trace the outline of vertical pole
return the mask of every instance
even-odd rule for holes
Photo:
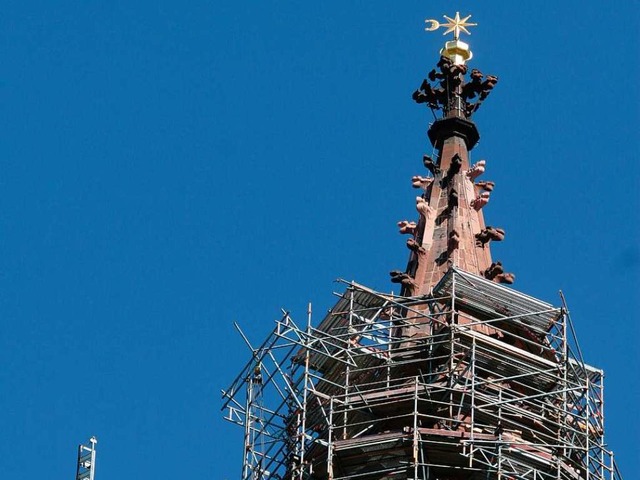
[[[472,378],[471,387],[471,422],[470,441],[471,447],[469,457],[469,467],[471,468],[473,464],[475,448],[474,438],[475,422],[475,402],[476,380],[476,340],[475,335],[473,338],[471,356],[471,374]]]
[[[245,407],[244,411],[245,415],[244,423],[245,429],[244,433],[243,470],[242,479],[246,480],[250,478],[251,468],[250,463],[250,452],[252,448],[251,443],[252,417],[253,389],[253,383],[252,378],[250,375],[247,379],[247,386]]]
[[[83,451],[83,446],[81,443],[78,447],[78,459],[77,463],[76,480],[80,479],[82,464],[81,460]]]
[[[96,454],[95,444],[96,446],[97,441],[95,437],[91,437],[90,441],[91,445],[91,465],[90,480],[94,480],[95,476]]]
[[[414,468],[413,479],[416,480],[418,479],[419,456],[419,443],[418,420],[418,398],[419,378],[417,375],[415,378],[414,400],[413,431],[413,458]]]
[[[502,443],[503,439],[502,428],[502,404],[503,388],[501,387],[499,391],[498,421],[498,480],[500,480],[503,478],[502,463]]]
[[[561,295],[563,301],[562,328],[562,361],[561,365],[563,378],[562,395],[562,406],[561,418],[558,427],[558,445],[563,445],[562,455],[565,459],[567,456],[566,444],[567,440],[566,438],[567,432],[565,425],[569,417],[567,401],[568,375],[568,355],[567,332],[567,323],[568,319],[564,297]],[[560,479],[562,475],[561,464],[561,458],[557,458],[557,478]]]
[[[81,460],[83,451],[83,446],[82,444],[78,446],[78,459],[77,463],[76,480],[80,480],[81,476],[80,477],[81,473],[82,464]]]
[[[598,410],[596,413],[599,417],[598,429],[598,436],[600,452],[600,477],[604,479],[605,471],[605,451],[606,447],[604,443],[604,378],[604,374],[602,373],[599,378],[600,378],[599,387]]]
[[[387,349],[387,354],[386,383],[386,387],[388,391],[390,389],[391,371],[391,364],[393,332],[394,307],[391,305],[389,315],[389,320],[387,336],[387,342],[388,340]]]
[[[456,284],[456,274],[455,271],[452,275],[452,289],[451,308],[452,312],[455,312],[455,308]]]
[[[455,340],[454,331],[456,319],[455,301],[456,293],[456,273],[452,272],[451,309],[449,331],[450,350],[449,363],[448,387],[449,389],[449,416],[450,426],[452,426],[454,421],[453,417],[454,413],[453,407],[454,397],[453,393],[454,375],[454,356]]]
[[[347,426],[348,422],[349,396],[350,380],[351,366],[349,362],[350,358],[348,355],[347,357],[348,362],[346,366],[344,391],[345,395],[344,401],[343,426],[342,438],[347,440],[348,432]],[[349,351],[351,347],[351,336],[353,328],[354,291],[354,287],[350,287],[349,310],[347,336],[347,350]]]
[[[327,470],[328,480],[334,480],[333,469],[333,419],[334,401],[334,397],[331,397],[329,405],[329,420],[327,454]]]
[[[610,473],[610,480],[615,480],[615,462],[613,450],[610,454],[610,462],[611,460],[610,468],[611,466]]]
[[[303,480],[305,471],[306,430],[307,406],[309,388],[310,390],[309,379],[310,350],[306,347],[305,356],[303,390],[303,397],[301,419],[299,435],[300,461],[298,479]],[[312,308],[311,302],[309,303],[307,313],[307,325],[306,332],[307,342],[310,342],[311,336]]]
[[[586,382],[585,389],[586,410],[585,414],[585,433],[586,455],[585,459],[586,463],[586,480],[589,480],[591,477],[591,473],[590,468],[591,464],[590,439],[590,426],[591,428],[590,419],[591,410],[590,407],[590,384],[589,379],[588,372],[585,371]]]

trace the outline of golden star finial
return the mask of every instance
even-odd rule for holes
[[[471,15],[467,16],[461,20],[459,12],[456,12],[455,18],[451,18],[445,15],[444,18],[449,22],[440,24],[437,20],[429,19],[425,20],[428,26],[424,29],[431,32],[441,27],[447,28],[443,35],[453,32],[454,34],[454,40],[458,40],[461,31],[469,35],[471,34],[466,27],[477,26],[477,24],[467,22]]]

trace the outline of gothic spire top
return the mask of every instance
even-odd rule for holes
[[[447,23],[442,23],[433,19],[425,19],[426,24],[425,31],[434,31],[442,27],[445,29],[443,36],[453,32],[453,40],[446,42],[444,48],[440,51],[441,55],[448,57],[457,65],[462,65],[472,58],[472,53],[469,48],[468,44],[459,40],[460,33],[463,32],[469,35],[471,34],[467,27],[478,26],[474,23],[468,22],[471,15],[461,18],[459,12],[456,12],[455,17],[443,16],[447,21]]]

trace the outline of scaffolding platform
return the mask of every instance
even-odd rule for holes
[[[343,282],[345,289],[329,312],[315,328],[309,311],[302,327],[286,311],[259,348],[250,345],[250,359],[222,396],[227,419],[244,427],[243,480],[266,479],[392,480],[405,479],[621,480],[614,458],[604,442],[603,372],[583,363],[566,305],[557,307],[481,277],[451,267],[428,296],[408,297],[380,293],[353,282]]]

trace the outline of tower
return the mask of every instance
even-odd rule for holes
[[[413,94],[413,99],[441,115],[427,130],[433,153],[423,156],[424,172],[410,179],[420,194],[416,197],[417,221],[399,221],[400,232],[408,236],[409,259],[405,270],[392,270],[391,281],[401,285],[400,295],[382,293],[353,282],[345,282],[333,308],[315,325],[310,307],[305,322],[299,323],[286,311],[261,346],[253,347],[243,334],[252,356],[223,395],[226,418],[245,427],[242,479],[314,479],[347,480],[417,479],[440,480],[497,479],[557,480],[621,478],[604,440],[603,372],[584,363],[573,334],[571,319],[563,296],[558,307],[507,287],[516,277],[491,258],[490,243],[505,239],[504,229],[486,225],[482,214],[495,184],[483,178],[486,161],[470,162],[470,155],[480,136],[472,118],[497,83],[498,78],[467,67],[473,53],[459,35],[474,25],[457,13],[442,23],[427,19],[427,30],[443,28],[454,37],[445,43],[436,66]]]

